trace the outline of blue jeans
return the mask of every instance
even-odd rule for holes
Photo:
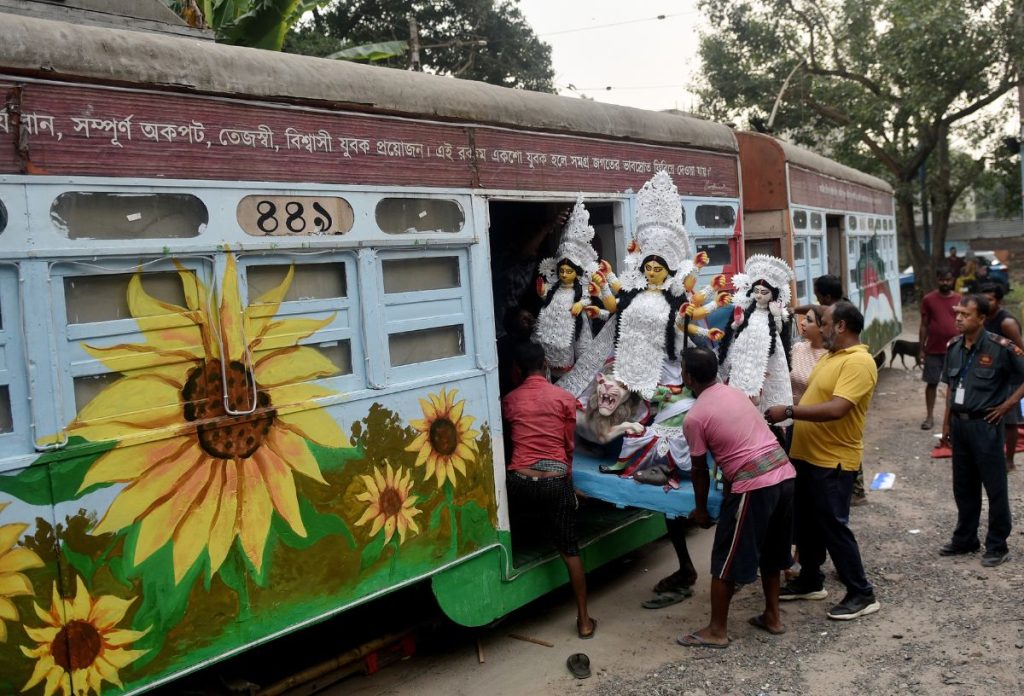
[[[843,471],[838,465],[834,468],[823,468],[798,459],[791,459],[797,470],[795,498],[795,535],[801,569],[797,583],[801,588],[818,589],[823,587],[824,577],[821,567],[829,555],[848,593],[864,595],[873,593],[873,587],[867,580],[857,542],[852,531],[848,526],[850,505],[856,471]]]
[[[1012,528],[1011,512],[1008,500],[1007,480],[1004,449],[1004,427],[1002,422],[992,425],[982,419],[968,420],[951,418],[951,429],[953,492],[958,512],[957,525],[952,537],[952,544],[963,549],[975,548],[979,545],[978,532],[981,509],[981,492],[983,486],[989,502],[988,529],[985,542],[986,553],[1002,554],[1007,552],[1007,540]]]

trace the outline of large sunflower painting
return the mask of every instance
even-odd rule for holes
[[[60,598],[55,584],[50,610],[46,611],[34,604],[35,612],[45,625],[38,628],[25,625],[24,629],[31,640],[36,643],[35,648],[21,647],[23,654],[36,660],[33,672],[21,692],[27,691],[44,682],[43,696],[51,696],[59,690],[63,696],[85,696],[90,693],[100,694],[103,680],[123,688],[119,671],[149,651],[129,649],[131,644],[149,632],[117,628],[135,599],[123,599],[109,595],[92,598],[81,579],[77,577],[76,596],[70,600]]]
[[[295,272],[291,268],[282,282],[242,311],[234,257],[229,253],[219,302],[193,273],[179,268],[186,304],[185,308],[153,298],[143,290],[141,274],[133,275],[128,288],[128,307],[147,342],[84,348],[111,369],[126,374],[85,405],[67,432],[95,441],[115,440],[154,429],[169,428],[174,436],[138,445],[122,443],[99,458],[85,475],[80,491],[99,484],[126,483],[93,531],[94,535],[115,532],[140,522],[132,560],[137,566],[170,541],[173,545],[173,571],[176,584],[205,553],[213,574],[220,568],[236,539],[255,570],[260,573],[274,511],[300,536],[306,536],[294,479],[296,474],[324,483],[318,464],[305,441],[335,448],[351,446],[337,423],[313,401],[335,393],[308,381],[336,374],[339,369],[317,350],[297,344],[334,319],[275,319]]]
[[[456,389],[442,388],[440,392],[419,400],[424,415],[423,419],[410,420],[410,425],[419,433],[405,450],[417,453],[416,466],[425,465],[425,480],[435,477],[440,489],[448,479],[454,487],[456,483],[456,471],[466,476],[466,465],[476,460],[478,447],[475,439],[481,433],[471,428],[476,418],[463,415],[465,400],[455,402]]]
[[[5,621],[17,621],[19,617],[18,611],[11,598],[17,596],[30,596],[34,594],[30,581],[21,571],[43,567],[44,563],[38,555],[30,549],[16,546],[17,541],[30,525],[17,523],[13,524],[0,525],[0,642],[5,642],[7,638],[7,630]],[[1,512],[10,503],[0,503]]]

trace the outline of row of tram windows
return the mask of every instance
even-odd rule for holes
[[[826,224],[826,218],[834,218],[841,223],[845,223],[845,230],[852,232],[895,232],[895,222],[893,218],[867,215],[856,215],[850,214],[842,216],[832,215],[817,211],[794,209],[792,213],[794,229],[800,232],[823,232]],[[831,226],[834,222],[830,221],[827,223]]]
[[[0,262],[0,456],[16,456],[60,432],[118,380],[127,377],[189,375],[197,363],[210,364],[209,344],[225,341],[241,346],[243,368],[256,375],[256,390],[267,393],[274,406],[283,406],[290,385],[314,380],[329,392],[346,393],[448,375],[475,367],[468,247],[424,251],[365,249],[353,252],[237,253],[230,260],[225,252],[154,259],[107,259]],[[33,380],[30,401],[27,352],[32,350],[37,369],[47,362],[38,360],[40,346],[52,346],[54,356],[50,378]],[[142,409],[158,414],[206,394],[186,394],[186,386],[178,396],[148,401]],[[276,372],[273,363],[297,352],[307,369]],[[221,312],[241,312],[242,322],[225,323],[218,318]],[[105,406],[100,421],[117,421],[120,414]],[[132,422],[145,421],[136,405]],[[40,413],[41,404],[51,404],[49,413]]]

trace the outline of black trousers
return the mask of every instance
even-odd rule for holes
[[[801,568],[797,584],[803,588],[818,589],[823,588],[824,576],[821,569],[828,553],[848,593],[855,594],[873,594],[873,587],[867,580],[857,542],[848,524],[850,505],[856,471],[844,471],[839,468],[823,468],[798,459],[791,459],[797,470],[795,498],[795,536]]]
[[[1007,552],[1007,540],[1012,528],[1004,450],[1005,429],[1002,422],[992,425],[982,419],[966,420],[951,418],[951,429],[953,492],[958,512],[957,525],[952,537],[952,544],[962,548],[975,548],[979,545],[978,532],[982,504],[981,493],[983,486],[989,503],[988,530],[985,541],[986,553],[1001,554]]]

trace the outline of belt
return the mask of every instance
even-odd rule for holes
[[[538,481],[553,478],[563,477],[567,475],[567,472],[563,471],[548,471],[538,472],[539,475],[524,474],[517,470],[509,472],[522,479],[533,481]]]
[[[955,419],[964,420],[981,420],[986,418],[987,413],[982,411],[971,411],[969,412],[951,412],[951,417]]]

